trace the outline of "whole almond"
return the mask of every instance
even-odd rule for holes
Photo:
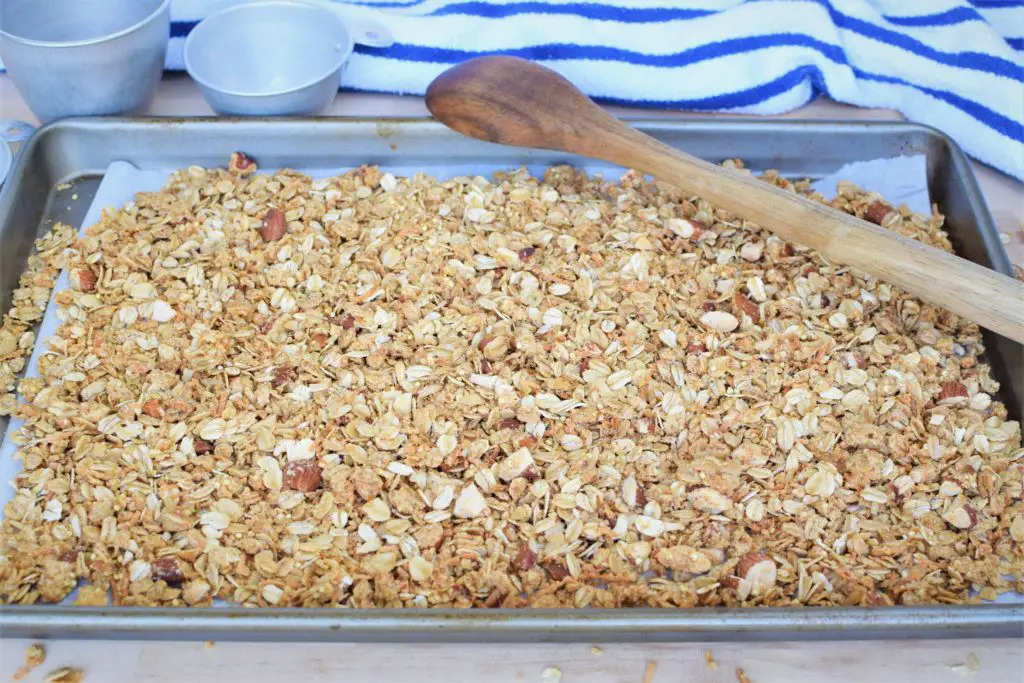
[[[895,213],[892,207],[882,201],[877,201],[868,206],[863,217],[867,220],[878,225],[883,225],[884,221],[890,214]]]
[[[287,226],[284,214],[276,208],[273,208],[268,211],[263,220],[263,226],[261,230],[261,235],[264,241],[268,242],[280,240],[287,231]]]
[[[554,581],[560,581],[570,576],[569,572],[564,561],[560,559],[551,559],[542,563],[542,565],[549,573]]]
[[[283,469],[283,487],[304,492],[311,492],[316,490],[321,486],[322,478],[322,471],[319,465],[310,460],[302,460],[287,463]]]
[[[533,568],[536,564],[536,553],[531,549],[527,543],[523,543],[520,547],[515,557],[512,562],[513,567],[520,571],[526,571]]]
[[[162,580],[168,583],[181,583],[185,578],[176,559],[172,557],[165,557],[154,560],[151,565],[151,575],[154,580]]]
[[[86,269],[82,269],[76,272],[79,282],[79,290],[85,292],[90,292],[95,291],[98,277],[93,271]]]

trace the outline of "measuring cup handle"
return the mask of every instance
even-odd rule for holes
[[[344,13],[340,13],[343,20],[354,42],[362,45],[374,47],[389,47],[394,43],[394,39],[390,31],[383,23],[373,20],[348,16]]]
[[[28,139],[35,130],[34,126],[24,121],[9,119],[0,119],[0,139],[8,143],[17,143]]]
[[[325,7],[335,13],[343,23],[354,43],[374,47],[390,47],[395,41],[389,28],[382,22],[373,17],[381,16],[372,10],[357,8],[328,0],[301,0]]]

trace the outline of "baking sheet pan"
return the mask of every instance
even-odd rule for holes
[[[545,610],[425,610],[246,610],[232,607],[200,610],[106,608],[99,609],[38,605],[0,609],[0,628],[5,634],[110,637],[120,633],[131,637],[410,640],[558,640],[814,638],[1024,635],[1024,608],[1000,605],[910,608],[833,609]],[[319,176],[364,163],[377,163],[397,174],[424,172],[437,176],[486,175],[495,170],[524,165],[539,174],[549,164],[567,162],[615,177],[622,169],[563,154],[501,147],[456,136],[432,121],[169,121],[86,120],[61,122],[41,131],[28,145],[0,200],[0,302],[5,308],[35,233],[58,219],[78,227],[109,162],[127,160],[142,171],[134,180],[160,184],[170,169],[193,164],[222,166],[231,150],[242,149],[259,159],[262,168],[289,166]],[[877,157],[922,154],[927,161],[929,192],[949,218],[948,227],[961,254],[1008,274],[1010,268],[964,158],[948,139],[924,127],[906,124],[705,121],[635,123],[664,141],[713,161],[740,156],[754,169],[779,168],[785,176],[815,178],[835,171],[843,164]],[[1021,346],[990,335],[988,356],[1004,386],[1002,398],[1017,419],[1021,413]],[[53,190],[57,182],[71,182],[71,188]]]

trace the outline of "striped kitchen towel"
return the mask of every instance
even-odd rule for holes
[[[1024,0],[692,0],[348,0],[352,12],[371,13],[390,28],[396,41],[390,48],[358,47],[346,74],[346,86],[365,91],[422,94],[431,80],[449,66],[482,54],[514,55],[535,60],[558,70],[593,97],[608,103],[662,109],[708,110],[762,114],[785,112],[801,106],[823,93],[842,103],[899,110],[910,120],[932,125],[952,136],[971,155],[1024,181]],[[181,69],[181,42],[198,19],[234,0],[172,0],[173,36],[168,68]]]

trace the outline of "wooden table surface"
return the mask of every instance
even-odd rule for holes
[[[130,681],[189,683],[241,681],[267,683],[291,679],[302,681],[451,683],[521,681],[542,683],[545,668],[557,668],[564,683],[731,683],[737,680],[736,668],[742,668],[751,683],[889,682],[910,681],[976,683],[1021,683],[1024,679],[1024,639],[986,640],[841,641],[774,643],[721,643],[562,645],[468,645],[219,643],[147,641],[47,641],[48,660],[25,679],[29,683],[42,681],[46,673],[62,665],[83,668],[86,683],[124,683]],[[975,162],[975,172],[999,230],[1009,236],[1008,248],[1013,262],[1024,265],[1024,184]],[[427,116],[422,98],[344,93],[339,95],[329,113],[338,116]],[[192,82],[183,75],[167,76],[148,114],[174,116],[212,115]],[[788,118],[873,120],[899,120],[899,115],[887,110],[856,109],[828,101],[818,101],[784,116]],[[0,75],[0,118],[37,122],[5,75]],[[6,680],[21,664],[25,651],[32,641],[4,638],[0,635],[0,680]],[[677,113],[612,109],[620,114],[674,117]],[[718,668],[707,666],[704,651],[711,651]],[[653,666],[649,681],[644,673]]]

